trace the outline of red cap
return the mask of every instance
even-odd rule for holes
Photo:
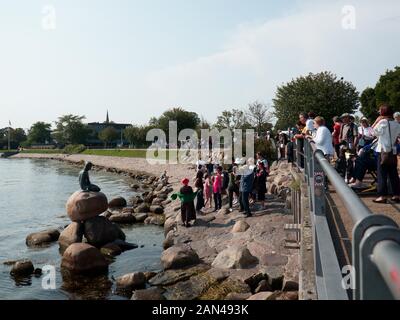
[[[184,185],[188,185],[189,183],[189,179],[187,178],[183,178],[185,179],[182,179],[181,183]]]

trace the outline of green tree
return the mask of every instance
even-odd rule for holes
[[[361,106],[360,110],[366,118],[367,117],[372,123],[379,116],[377,106],[375,93],[375,89],[371,88],[367,88],[362,93],[360,98]]]
[[[106,148],[108,143],[109,144],[118,139],[118,131],[114,128],[110,126],[102,130],[98,135],[99,139],[104,142],[105,146]]]
[[[251,125],[256,128],[257,132],[260,134],[265,131],[271,130],[272,126],[271,122],[273,115],[268,105],[256,101],[250,104],[249,104],[247,112],[247,118],[248,118]]]
[[[28,142],[31,144],[45,144],[46,142],[50,142],[51,138],[51,125],[50,123],[40,122],[35,122],[31,127],[28,132]]]
[[[286,129],[293,126],[298,120],[299,113],[313,111],[318,115],[324,117],[330,125],[334,116],[339,116],[344,113],[353,113],[358,109],[359,103],[359,94],[352,83],[342,79],[338,80],[336,75],[330,72],[323,72],[316,74],[310,74],[306,76],[302,76],[288,83],[278,87],[276,96],[273,101],[275,110],[275,115],[278,120],[276,125],[276,129]]]
[[[237,129],[248,129],[252,127],[248,120],[246,115],[244,111],[237,109],[234,109],[230,110],[224,110],[220,116],[219,115],[216,122],[214,126],[216,128],[219,130],[226,129],[232,130]]]
[[[169,121],[177,121],[178,133],[185,129],[191,129],[195,130],[200,123],[200,119],[197,113],[187,111],[182,108],[174,108],[165,112],[157,119],[152,118],[150,124],[151,126],[155,127],[164,131],[168,138],[169,132]]]
[[[19,145],[23,142],[27,140],[27,136],[24,129],[20,128],[15,128],[17,129],[11,129],[10,135],[10,139],[15,145]]]
[[[140,148],[148,146],[149,144],[146,140],[146,138],[147,132],[152,128],[148,126],[138,126],[134,125],[125,129],[123,134],[124,134],[125,139],[129,141],[130,145],[134,147],[135,148]]]
[[[70,115],[65,115],[58,118],[58,121],[56,121],[56,129],[53,135],[55,139],[58,143],[67,145],[70,144],[85,144],[89,135],[92,131],[87,125],[82,122],[83,119],[85,119],[85,116],[80,116],[69,114]]]
[[[365,89],[360,98],[362,106],[361,111],[371,122],[375,121],[378,116],[378,110],[379,106],[383,103],[387,103],[392,106],[393,110],[400,110],[400,66],[396,66],[393,70],[388,70],[385,74],[381,76],[378,82],[374,88],[369,88]]]

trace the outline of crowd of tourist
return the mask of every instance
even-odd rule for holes
[[[352,189],[362,189],[367,187],[363,181],[368,172],[376,178],[378,196],[373,202],[380,203],[400,202],[400,182],[397,163],[397,155],[400,155],[400,112],[394,113],[390,105],[384,104],[379,108],[379,116],[372,125],[365,116],[356,122],[356,116],[346,113],[332,119],[333,124],[331,131],[327,126],[326,120],[313,112],[301,113],[296,126],[286,131],[278,131],[276,137],[272,138],[269,131],[267,139],[273,140],[278,153],[278,159],[285,159],[293,163],[295,159],[295,150],[304,150],[304,141],[311,140],[315,145],[335,167],[338,172]],[[262,154],[258,153],[256,159],[232,159],[232,164],[224,165],[224,154],[211,156],[206,163],[199,160],[196,175],[193,179],[194,190],[189,185],[189,179],[185,178],[182,182],[183,186],[178,195],[182,203],[182,224],[190,228],[190,221],[195,220],[196,215],[219,211],[222,207],[223,195],[227,198],[230,213],[235,206],[248,217],[252,217],[252,209],[256,203],[265,209],[266,183],[269,171],[269,164]],[[299,165],[304,167],[304,156],[300,155],[297,160]]]
[[[198,162],[196,175],[193,179],[194,190],[189,185],[190,181],[187,177],[181,181],[182,187],[176,197],[181,200],[181,214],[183,226],[187,227],[191,226],[190,222],[196,219],[197,215],[207,214],[213,212],[217,212],[222,209],[222,200],[224,195],[228,199],[229,212],[233,211],[234,207],[238,207],[240,213],[242,213],[247,217],[251,217],[253,208],[256,203],[260,204],[261,208],[265,208],[265,202],[267,189],[266,186],[269,168],[268,161],[263,157],[261,153],[258,153],[256,159],[252,158],[247,159],[243,158],[232,159],[232,164],[225,165],[217,161],[213,162],[211,156],[207,163],[200,161]]]
[[[321,150],[327,158],[334,163],[336,169],[343,177],[351,188],[356,189],[367,188],[363,181],[367,171],[376,177],[378,198],[373,201],[379,203],[388,203],[388,199],[400,204],[400,182],[397,163],[397,155],[400,155],[400,112],[394,113],[392,108],[386,104],[382,104],[379,110],[379,116],[374,123],[370,124],[367,118],[362,117],[357,124],[354,116],[346,113],[333,119],[332,130],[329,130],[323,117],[317,116],[312,112],[308,113],[301,113],[296,127],[289,130],[285,153],[279,150],[280,154],[286,153],[289,162],[294,162],[295,149],[303,150],[305,138],[311,140],[315,143],[317,149]],[[304,167],[304,158],[302,155],[299,161],[301,166]]]

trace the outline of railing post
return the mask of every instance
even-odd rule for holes
[[[324,171],[318,161],[316,159],[314,154],[312,160],[312,170],[310,173],[312,177],[312,188],[314,200],[313,203],[313,210],[315,215],[325,215],[326,208],[325,189],[325,175]],[[315,152],[321,152],[319,149]]]
[[[360,277],[361,293],[360,300],[393,300],[393,295],[378,268],[374,259],[374,249],[377,245],[379,243],[386,240],[394,241],[400,243],[400,229],[392,226],[381,226],[379,227],[372,227],[368,229],[360,245]],[[392,281],[396,281],[394,278]]]
[[[374,226],[388,226],[397,227],[397,224],[390,218],[383,215],[375,214],[373,215],[369,215],[364,218],[357,223],[356,224],[353,229],[352,250],[352,264],[355,272],[353,292],[353,300],[361,300],[361,272],[362,274],[360,249],[361,243],[365,234],[368,229]],[[365,270],[365,267],[362,269]]]

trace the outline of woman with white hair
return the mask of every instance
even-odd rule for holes
[[[399,124],[400,122],[400,112],[396,112],[395,114],[394,112],[394,118]]]

